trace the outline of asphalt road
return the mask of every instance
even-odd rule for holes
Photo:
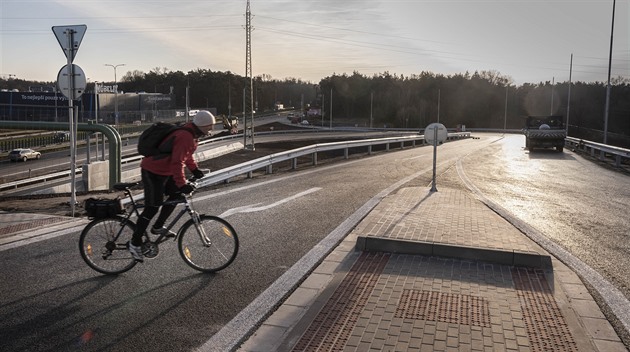
[[[178,256],[175,243],[163,243],[159,256],[118,277],[105,277],[91,270],[78,255],[78,232],[0,252],[0,339],[3,351],[187,351],[203,344],[314,246],[374,196],[398,181],[417,173],[421,174],[404,186],[431,186],[432,147],[423,147],[385,153],[239,181],[197,195],[196,208],[202,212],[224,216],[239,233],[241,248],[236,261],[222,272],[212,275],[198,273],[184,264]],[[570,152],[562,154],[543,151],[531,154],[523,149],[524,137],[480,134],[481,138],[446,143],[438,148],[438,172],[437,187],[466,187],[457,173],[458,160],[476,187],[520,218],[524,219],[581,256],[592,265],[602,269],[611,280],[629,287],[621,269],[628,259],[627,236],[629,225],[624,204],[628,204],[627,176],[604,170]]]
[[[626,272],[630,265],[630,220],[628,208],[630,201],[630,175],[626,172],[614,171],[587,160],[565,148],[565,153],[558,153],[551,150],[537,150],[531,153],[523,150],[524,137],[520,135],[509,135],[499,143],[495,143],[477,153],[472,154],[463,160],[463,166],[469,176],[484,195],[500,205],[519,219],[530,225],[583,261],[614,284],[626,297],[630,299],[630,275]]]

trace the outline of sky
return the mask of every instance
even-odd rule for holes
[[[491,71],[511,78],[513,84],[570,81],[595,82],[607,82],[612,21],[613,0],[405,0],[250,0],[252,74],[277,79],[293,78],[315,83],[334,74],[351,74],[355,72],[368,76],[385,73],[408,76],[425,72],[446,75]],[[245,17],[247,0],[0,0],[0,77],[41,81],[55,81],[59,70],[68,62],[51,28],[55,26],[86,25],[87,29],[74,61],[85,73],[89,82],[113,82],[115,74],[118,80],[128,72],[175,71],[189,72],[199,69],[234,73],[245,77],[246,40]],[[616,0],[611,76],[630,79],[629,0]],[[109,65],[122,65],[115,69]]]

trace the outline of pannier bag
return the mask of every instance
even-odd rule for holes
[[[112,217],[119,214],[123,213],[124,209],[120,198],[113,199],[93,198],[89,198],[85,200],[84,207],[86,214],[90,218],[101,218]]]

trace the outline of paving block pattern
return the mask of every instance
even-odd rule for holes
[[[12,234],[28,230],[42,227],[65,221],[68,219],[61,217],[44,217],[30,220],[27,222],[16,221],[15,223],[8,222],[6,223],[3,221],[0,225],[0,233],[5,234]]]
[[[431,193],[429,188],[415,187],[401,188],[398,193],[385,198],[354,230],[362,236],[383,238],[397,240],[418,241],[512,251],[533,252],[540,253],[544,252],[539,246],[522,234],[508,222],[465,192],[454,189],[445,188]]]
[[[557,305],[542,272],[537,270],[476,262],[411,255],[376,253],[363,253],[356,262],[332,296],[294,347],[293,351],[563,351],[577,351],[577,346]]]
[[[578,351],[577,346],[568,326],[562,316],[543,273],[539,271],[535,271],[531,269],[514,267],[511,271],[523,313],[526,328],[531,340],[532,351]]]

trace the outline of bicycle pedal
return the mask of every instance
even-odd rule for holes
[[[142,252],[144,257],[148,258],[152,258],[156,257],[159,253],[159,249],[156,243],[152,242],[145,242],[142,246]]]

